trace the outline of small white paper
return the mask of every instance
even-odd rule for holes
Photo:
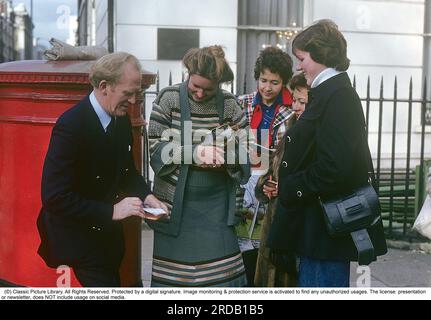
[[[260,148],[271,152],[275,152],[277,150],[275,149],[266,147],[266,146],[261,145],[254,142],[250,142],[250,145],[252,145],[258,148]]]
[[[144,211],[153,215],[162,215],[167,213],[162,209],[160,208],[147,208],[143,207]]]
[[[226,129],[221,133],[220,134],[219,136],[226,137],[229,139],[230,139],[233,133],[233,130],[229,127]]]

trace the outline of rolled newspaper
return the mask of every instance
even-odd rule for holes
[[[53,47],[51,49],[45,50],[44,55],[47,59],[55,61],[60,60],[96,60],[105,55],[109,53],[107,49],[103,47],[99,46],[78,46],[76,47],[54,38],[51,38],[50,43]]]

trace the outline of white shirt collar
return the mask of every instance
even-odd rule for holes
[[[319,73],[313,81],[311,85],[311,88],[314,88],[318,86],[324,82],[325,81],[343,72],[338,71],[333,68],[326,68],[320,73]]]
[[[90,102],[100,121],[105,131],[111,120],[111,116],[106,112],[97,100],[97,99],[93,90],[89,97]]]

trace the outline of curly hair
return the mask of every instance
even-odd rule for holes
[[[187,69],[190,76],[191,75],[196,74],[210,80],[214,80],[218,83],[222,83],[232,81],[234,77],[233,72],[225,58],[225,54],[221,46],[217,45],[201,48],[193,48],[188,51],[183,58],[182,62]]]
[[[338,27],[332,20],[324,19],[316,22],[302,31],[293,39],[292,46],[292,53],[295,54],[295,50],[299,50],[309,52],[312,59],[316,62],[324,65],[328,67],[332,67],[339,71],[346,71],[350,65],[350,61],[347,57],[347,42],[342,34],[338,29]]]
[[[282,79],[284,86],[288,83],[293,74],[292,67],[293,63],[291,58],[288,53],[285,52],[278,48],[270,46],[261,51],[256,61],[254,69],[254,76],[255,80],[258,80],[261,74],[266,69],[273,73],[278,74]]]

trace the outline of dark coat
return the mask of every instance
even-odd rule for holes
[[[54,267],[64,264],[72,267],[81,266],[101,266],[118,268],[124,254],[124,241],[121,223],[112,221],[113,205],[125,196],[139,196],[142,200],[151,192],[135,168],[132,153],[132,134],[129,116],[117,117],[115,129],[115,138],[109,138],[105,132],[96,113],[87,97],[60,116],[53,130],[43,169],[42,182],[42,208],[37,221],[41,242],[38,252],[48,265]]]
[[[297,122],[286,134],[285,150],[279,173],[279,201],[269,235],[268,246],[274,249],[294,251],[297,255],[322,260],[357,260],[357,252],[351,237],[331,238],[326,230],[322,211],[320,207],[318,197],[349,193],[353,189],[368,182],[368,169],[365,148],[361,147],[365,141],[365,122],[361,102],[346,73],[341,73],[310,90],[310,99],[305,111]],[[382,223],[368,230],[377,255],[385,254],[387,250]]]

